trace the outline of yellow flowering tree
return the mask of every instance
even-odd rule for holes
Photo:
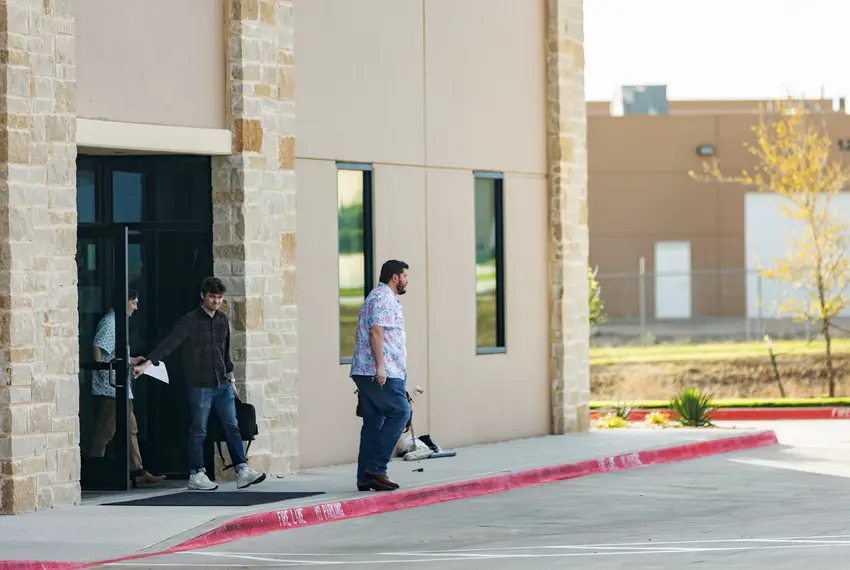
[[[778,309],[800,321],[809,321],[817,323],[826,345],[826,369],[831,397],[835,395],[835,375],[831,347],[831,330],[834,320],[848,304],[847,288],[850,277],[850,264],[847,257],[850,245],[850,231],[837,213],[833,200],[850,182],[850,173],[833,152],[832,143],[823,124],[818,124],[802,104],[790,100],[778,102],[778,112],[761,115],[759,122],[753,128],[755,144],[744,143],[757,162],[754,170],[731,176],[722,173],[717,160],[703,164],[703,174],[689,173],[697,180],[734,183],[762,192],[776,193],[780,199],[783,215],[800,223],[802,230],[789,236],[785,255],[773,260],[772,266],[761,271],[763,276],[788,283],[805,294],[805,298],[794,298],[783,301]]]

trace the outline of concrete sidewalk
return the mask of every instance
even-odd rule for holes
[[[107,560],[139,553],[162,551],[212,530],[236,518],[252,514],[359,498],[369,495],[356,492],[353,464],[301,471],[284,479],[272,478],[246,492],[309,491],[325,493],[305,499],[266,504],[255,507],[174,507],[110,506],[106,503],[159,494],[184,491],[185,487],[124,493],[98,499],[79,506],[0,518],[0,560],[79,561]],[[402,485],[402,490],[430,487],[458,481],[471,481],[490,476],[631,453],[711,441],[755,433],[763,429],[726,429],[709,430],[663,429],[601,430],[579,435],[541,437],[458,449],[457,457],[425,460],[420,462],[394,461],[390,468],[390,476]],[[223,484],[220,490],[235,491],[235,484]]]

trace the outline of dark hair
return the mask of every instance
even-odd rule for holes
[[[217,295],[223,295],[226,291],[226,287],[220,279],[216,277],[211,276],[204,279],[201,284],[200,292],[204,295],[210,294]]]
[[[132,288],[127,289],[127,295],[126,300],[122,300],[124,297],[124,293],[119,286],[112,289],[112,298],[109,302],[110,311],[114,311],[117,315],[127,310],[127,303],[134,301],[139,298],[139,292]]]
[[[396,260],[387,260],[382,266],[380,274],[379,281],[384,284],[388,284],[394,276],[402,274],[404,270],[409,268],[408,264],[402,261]]]
[[[139,295],[137,290],[133,288],[129,288],[127,291],[126,298],[124,296],[123,292],[119,287],[115,287],[112,292],[112,299],[113,303],[116,307],[120,307],[127,302],[132,301],[138,299]]]

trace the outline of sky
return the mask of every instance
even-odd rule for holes
[[[619,85],[667,84],[669,99],[750,99],[792,96],[820,97],[822,86],[828,99],[850,94],[850,0],[584,0],[585,28],[585,75],[587,99],[593,101],[610,100]]]

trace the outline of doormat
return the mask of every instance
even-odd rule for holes
[[[184,492],[154,496],[119,502],[103,503],[103,506],[147,506],[158,507],[162,506],[193,507],[245,507],[303,498],[324,494],[324,492],[254,492],[238,491],[234,492],[220,491],[184,491]]]

